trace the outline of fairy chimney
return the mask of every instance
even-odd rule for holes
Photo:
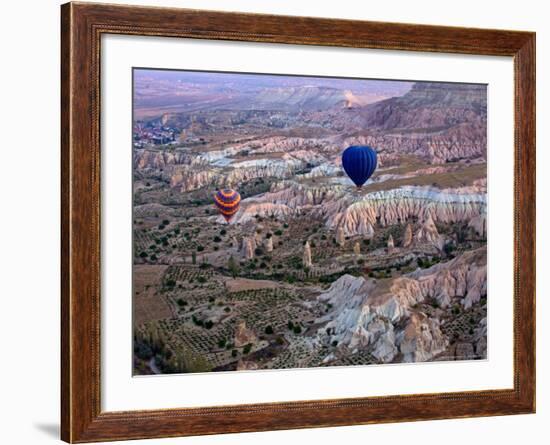
[[[264,245],[266,252],[272,252],[273,250],[273,241],[272,237],[268,237],[270,238],[266,238],[264,242]]]
[[[394,242],[393,237],[390,233],[387,243],[388,251],[392,251],[394,248]]]
[[[406,248],[407,247],[411,247],[412,243],[413,236],[412,227],[410,223],[406,226],[404,233],[402,246]]]
[[[312,266],[312,258],[310,245],[308,240],[305,244],[304,246],[303,261],[303,266],[309,268],[313,267]]]
[[[345,243],[345,238],[344,231],[342,227],[339,227],[337,231],[336,239],[337,243],[340,247],[343,247]]]
[[[242,250],[242,254],[244,258],[249,260],[253,259],[256,246],[256,243],[253,235],[250,237],[244,237],[243,239]]]

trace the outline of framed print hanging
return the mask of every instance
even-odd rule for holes
[[[526,413],[535,411],[535,34],[524,32],[96,4],[69,3],[62,6],[62,438],[69,443]]]

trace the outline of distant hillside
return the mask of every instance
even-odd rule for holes
[[[402,96],[388,99],[366,106],[358,117],[362,125],[369,129],[393,130],[416,129],[445,129],[467,122],[471,124],[484,123],[487,117],[486,85],[438,83],[421,82],[415,84],[409,92]]]
[[[253,105],[256,110],[290,110],[295,111],[296,109],[311,110],[324,110],[336,106],[344,106],[351,97],[356,104],[360,100],[355,98],[351,92],[339,89],[312,85],[313,86],[288,87],[263,89],[253,100]]]

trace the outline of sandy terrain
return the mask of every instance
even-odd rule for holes
[[[272,289],[280,287],[276,282],[267,280],[258,280],[242,278],[238,278],[234,279],[227,279],[224,284],[229,293],[251,290],[266,289]]]
[[[164,299],[158,294],[156,290],[165,271],[168,266],[162,265],[134,265],[134,324],[138,325],[148,321],[166,318],[172,316],[170,308]]]

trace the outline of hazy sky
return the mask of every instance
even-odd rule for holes
[[[297,87],[310,85],[334,88],[344,90],[350,90],[355,93],[380,93],[394,95],[401,95],[407,92],[414,82],[404,81],[358,79],[298,76],[255,74],[187,71],[154,70],[146,69],[134,69],[134,79],[138,88],[150,82],[155,86],[183,83],[199,85],[204,84],[212,87],[216,86],[220,88],[237,88],[243,90],[253,91],[257,89],[283,87]]]

